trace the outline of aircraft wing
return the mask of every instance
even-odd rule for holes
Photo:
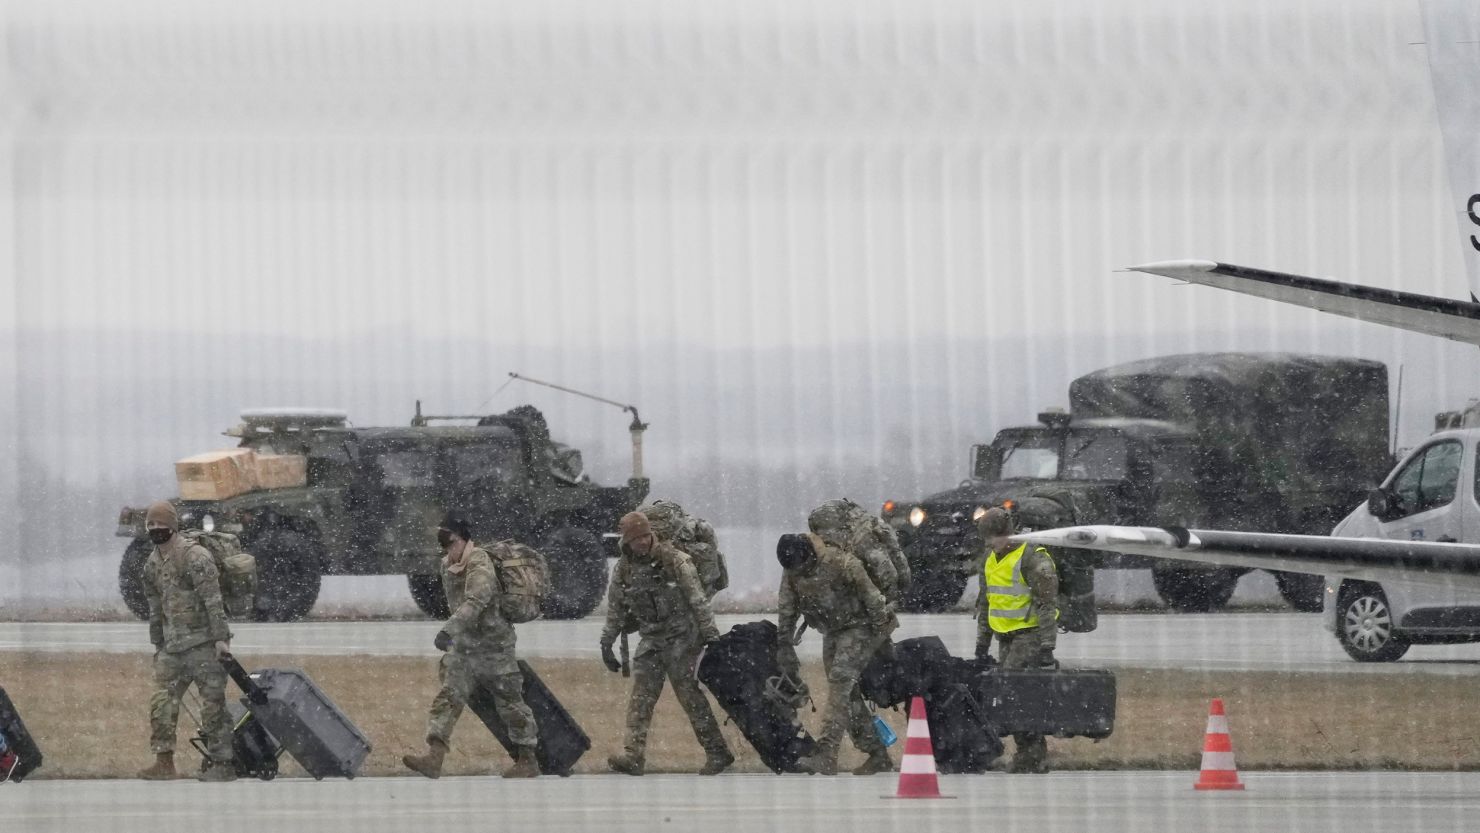
[[[1200,260],[1154,262],[1130,269],[1306,307],[1352,318],[1446,338],[1480,346],[1480,304],[1227,264]]]
[[[1480,590],[1480,546],[1468,544],[1187,529],[1093,525],[1036,531],[1013,536],[1013,542],[1030,542],[1041,546],[1075,548],[1123,553],[1225,566],[1275,570],[1378,581],[1397,579],[1421,582],[1451,588],[1462,587]]]

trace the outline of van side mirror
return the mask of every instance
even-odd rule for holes
[[[1367,502],[1368,511],[1372,516],[1381,521],[1389,520],[1394,517],[1398,502],[1395,495],[1386,489],[1379,487],[1370,491]]]
[[[994,481],[999,479],[1002,462],[1002,453],[1000,449],[990,445],[978,444],[971,447],[971,473],[974,478],[987,481]]]

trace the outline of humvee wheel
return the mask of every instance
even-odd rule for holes
[[[1274,574],[1280,594],[1291,607],[1300,612],[1319,612],[1323,610],[1325,591],[1325,580],[1323,576],[1286,572],[1275,572]]]
[[[573,527],[563,527],[546,535],[537,547],[545,557],[550,570],[551,590],[543,606],[543,617],[550,619],[574,619],[586,616],[597,606],[606,588],[607,578],[606,558],[599,539],[589,531]]]
[[[954,570],[945,569],[928,571],[918,570],[913,572],[911,584],[902,595],[901,602],[902,609],[908,612],[929,613],[937,613],[952,609],[961,598],[967,583],[967,577]]]
[[[253,539],[247,549],[256,557],[258,569],[258,587],[253,618],[259,621],[291,621],[303,618],[313,607],[321,587],[321,555],[319,545],[306,535],[283,527],[274,527]]]
[[[1152,570],[1153,583],[1158,594],[1172,609],[1184,612],[1211,612],[1222,608],[1232,598],[1239,576],[1237,571],[1224,569],[1202,570]]]
[[[134,539],[126,549],[119,568],[119,588],[124,601],[131,613],[140,619],[147,620],[149,616],[148,600],[143,587],[143,571],[144,565],[153,548],[151,543],[145,539]]]
[[[410,592],[418,608],[429,617],[439,620],[446,620],[450,615],[450,610],[440,577],[436,575],[421,575],[413,574],[407,576]]]

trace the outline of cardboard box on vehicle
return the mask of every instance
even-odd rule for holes
[[[249,449],[232,449],[195,455],[176,462],[176,474],[181,498],[188,500],[218,500],[228,498],[251,491],[256,487],[255,453]]]
[[[307,485],[307,458],[302,455],[256,454],[255,458],[255,484],[258,489],[272,489],[302,487]]]

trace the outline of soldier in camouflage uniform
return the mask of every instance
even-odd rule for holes
[[[808,525],[812,533],[834,548],[852,554],[863,562],[867,572],[888,601],[896,602],[910,583],[910,570],[892,530],[876,519],[851,500],[839,499],[826,502],[815,509],[808,515]]]
[[[149,607],[149,634],[156,651],[153,663],[154,692],[150,701],[151,745],[157,761],[139,773],[139,777],[150,781],[176,778],[174,754],[180,699],[191,684],[195,685],[201,701],[200,717],[207,757],[197,778],[204,781],[230,781],[236,778],[230,732],[225,707],[226,672],[219,661],[229,654],[229,632],[215,561],[207,549],[191,543],[179,534],[179,519],[173,505],[162,501],[151,504],[146,511],[145,529],[155,546],[143,569],[143,584]]]
[[[1013,518],[1007,510],[994,506],[977,521],[978,532],[987,545],[987,557],[982,574],[977,613],[978,621],[977,659],[986,658],[994,633],[1000,643],[999,662],[1003,669],[1055,669],[1059,665],[1052,655],[1056,645],[1058,610],[1058,576],[1052,556],[1046,549],[1027,545],[1013,545],[1009,539],[1015,529]],[[1043,773],[1048,771],[1046,738],[1041,734],[1015,733],[1016,750],[1008,771],[1023,773]]]
[[[648,729],[666,677],[687,716],[707,757],[700,775],[718,775],[734,761],[708,701],[694,675],[702,646],[719,638],[708,599],[689,556],[654,534],[646,515],[634,511],[620,519],[621,557],[609,585],[607,617],[600,644],[604,663],[614,673],[622,668],[613,651],[616,638],[633,624],[642,637],[633,660],[633,686],[627,710],[624,753],[608,759],[612,771],[633,775],[643,774]]]
[[[777,556],[784,569],[779,595],[777,662],[789,673],[798,666],[794,648],[798,615],[824,635],[823,659],[829,687],[823,725],[815,754],[798,759],[799,768],[811,773],[836,774],[837,756],[845,729],[856,747],[869,758],[852,772],[861,776],[893,769],[886,747],[876,734],[870,714],[856,685],[863,671],[874,655],[889,646],[889,634],[899,625],[892,609],[859,560],[830,545],[816,535],[783,535],[778,543]]]
[[[405,766],[429,778],[439,778],[452,733],[470,697],[480,684],[493,694],[497,712],[515,746],[514,765],[501,774],[506,778],[537,777],[540,773],[535,753],[538,740],[536,719],[522,697],[523,677],[515,654],[516,637],[513,625],[504,618],[500,605],[501,586],[490,554],[472,542],[467,522],[449,514],[438,531],[438,541],[445,553],[440,572],[452,615],[433,641],[437,648],[446,652],[439,665],[440,690],[430,708],[427,732],[428,751],[423,755],[402,756]]]

